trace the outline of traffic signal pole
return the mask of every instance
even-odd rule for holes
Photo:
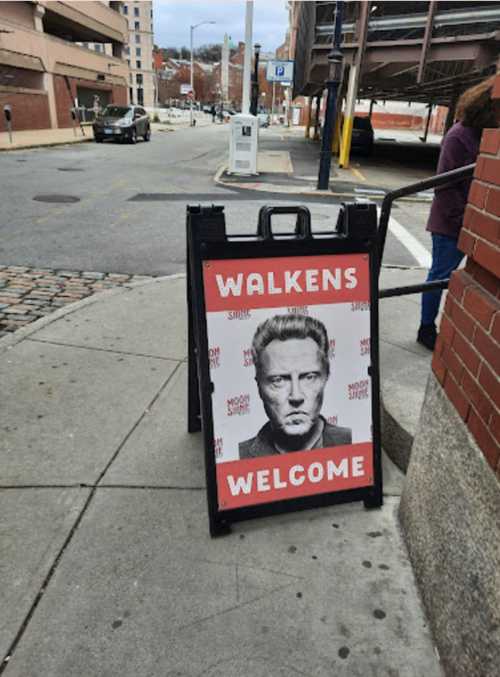
[[[334,36],[332,50],[328,55],[329,69],[329,78],[326,84],[327,88],[327,100],[320,158],[320,162],[317,188],[320,190],[327,190],[329,185],[331,165],[332,145],[333,134],[335,125],[337,93],[340,82],[342,69],[342,54],[340,50],[341,38],[342,18],[343,4],[342,0],[337,0],[335,7],[335,21]]]

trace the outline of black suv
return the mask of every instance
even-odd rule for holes
[[[95,121],[93,125],[94,137],[96,142],[101,143],[105,138],[113,139],[124,140],[135,144],[139,136],[143,137],[144,141],[149,141],[151,136],[150,122],[146,111],[141,106],[128,106],[108,105],[103,112]]]
[[[374,138],[374,131],[369,117],[355,116],[353,121],[353,125],[351,147],[353,153],[358,153],[370,156],[373,152]]]

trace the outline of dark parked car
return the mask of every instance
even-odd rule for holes
[[[369,118],[356,116],[353,121],[353,126],[351,147],[352,151],[368,155],[369,155],[373,152],[374,134],[373,128]]]
[[[151,136],[150,122],[146,111],[141,106],[125,106],[109,105],[95,121],[93,127],[95,141],[99,143],[108,138],[112,139],[125,140],[131,143],[136,143],[138,137],[142,136],[145,141],[149,141]]]

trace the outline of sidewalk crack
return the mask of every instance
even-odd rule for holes
[[[51,340],[40,339],[28,337],[24,340],[44,344],[53,345],[84,350],[124,355],[128,355],[136,357],[144,357],[152,359],[156,359],[166,361],[182,361],[177,357],[169,357],[146,354],[108,348],[103,348],[92,346],[87,346]]]
[[[99,487],[101,481],[115,460],[126,443],[154,405],[170,382],[178,372],[182,364],[183,363],[179,362],[168,377],[134,424],[125,436],[98,477],[94,486]]]

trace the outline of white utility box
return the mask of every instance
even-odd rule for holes
[[[231,117],[231,128],[230,151],[229,173],[236,174],[257,174],[258,132],[258,119],[256,116],[244,114],[237,114]]]

